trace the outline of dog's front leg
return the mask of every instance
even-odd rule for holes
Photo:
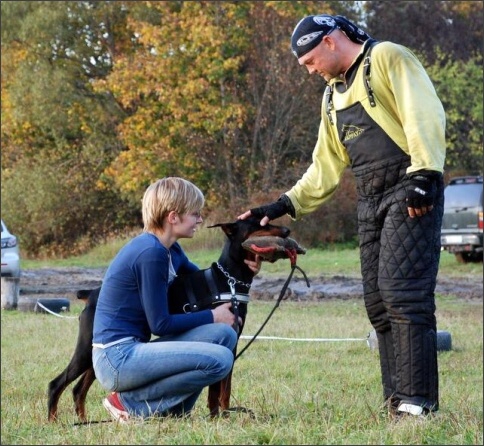
[[[231,384],[233,368],[226,377],[220,382],[220,386],[219,403],[222,414],[226,411],[228,411],[230,407],[231,389]],[[228,415],[228,412],[225,413]]]
[[[218,416],[220,407],[219,399],[221,391],[221,380],[209,386],[208,393],[208,400],[207,405],[209,409],[210,415],[213,418]]]

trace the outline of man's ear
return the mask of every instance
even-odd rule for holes
[[[324,45],[326,45],[328,49],[333,50],[334,50],[336,43],[335,45],[335,40],[333,34],[332,32],[332,34],[324,36],[322,40]]]

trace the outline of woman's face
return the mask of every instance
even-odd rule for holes
[[[183,214],[180,214],[180,217],[175,226],[177,234],[179,238],[192,238],[197,229],[197,226],[201,224],[203,221],[200,211],[196,211]]]

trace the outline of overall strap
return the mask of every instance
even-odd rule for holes
[[[374,39],[369,39],[364,45],[368,45],[363,56],[364,57],[363,78],[364,84],[369,100],[371,106],[374,107],[376,106],[373,90],[370,83],[371,75],[371,52],[373,47],[379,42]],[[334,125],[334,121],[332,117],[331,112],[333,108],[333,102],[332,98],[333,94],[333,87],[328,84],[325,89],[323,101],[325,111],[331,124]]]
[[[324,108],[325,110],[331,125],[335,125],[332,117],[331,112],[333,108],[333,102],[332,100],[333,90],[332,86],[328,84],[325,89],[323,102],[324,100]]]
[[[371,77],[371,52],[373,47],[379,42],[373,39],[370,39],[368,48],[367,48],[363,64],[364,64],[363,73],[364,71],[364,83],[367,93],[371,107],[375,107],[377,102],[375,102],[373,90],[370,83]]]

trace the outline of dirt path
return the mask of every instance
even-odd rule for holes
[[[76,300],[76,290],[94,288],[100,285],[105,272],[105,268],[86,268],[69,267],[65,268],[48,268],[33,270],[23,270],[20,282],[20,297],[61,297]],[[288,288],[286,296],[289,300],[302,301],[319,301],[330,298],[346,299],[361,298],[362,294],[361,278],[341,276],[308,277],[311,286],[308,288],[302,274],[296,271]],[[440,294],[453,295],[466,300],[483,300],[483,283],[482,278],[477,277],[455,279],[443,277],[439,277],[436,292]],[[251,298],[257,300],[270,300],[277,299],[287,277],[278,278],[267,278],[262,274],[255,278],[251,290]]]

